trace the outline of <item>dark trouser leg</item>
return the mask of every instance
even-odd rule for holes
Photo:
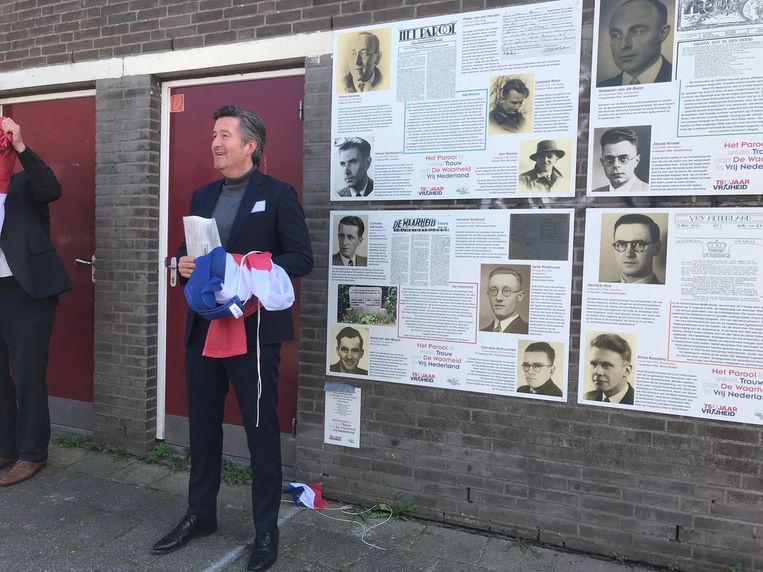
[[[55,316],[56,304],[54,298],[33,298],[24,292],[13,277],[0,279],[0,334],[7,350],[7,360],[14,378],[17,410],[15,431],[16,450],[20,459],[33,462],[42,462],[47,460],[50,426],[47,389],[45,376],[48,360],[49,342]],[[8,387],[7,369],[0,376],[0,400],[4,401],[0,407],[6,408],[10,405],[6,400],[13,396]],[[0,356],[0,368],[4,364]]]
[[[197,515],[203,518],[211,518],[216,516],[216,507],[221,478],[223,439],[222,427],[225,398],[228,388],[228,380],[220,359],[203,357],[202,352],[206,336],[208,322],[198,320],[186,351],[187,394],[189,407],[189,417],[191,464],[189,483],[188,513]]]
[[[1,336],[0,339],[0,457],[7,458],[14,458],[17,456],[16,443],[16,423],[17,407],[15,386],[10,377],[8,351],[7,347]]]
[[[265,344],[261,345],[260,368],[262,379],[262,392],[259,405],[259,427],[257,427],[257,356],[255,347],[250,347],[247,355],[225,359],[226,368],[234,386],[244,422],[251,459],[252,473],[252,507],[255,530],[257,534],[267,532],[276,527],[280,505],[282,488],[282,476],[280,434],[277,412],[278,395],[277,380],[281,344]]]

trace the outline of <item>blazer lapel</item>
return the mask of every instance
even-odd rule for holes
[[[202,200],[199,206],[199,214],[197,215],[207,218],[211,218],[222,188],[224,181],[223,179],[213,184],[213,185],[209,192],[202,195]]]
[[[228,242],[225,246],[227,251],[229,251],[230,245],[234,244],[255,204],[255,202],[262,196],[263,176],[259,169],[255,170],[250,179],[243,197],[232,227]]]

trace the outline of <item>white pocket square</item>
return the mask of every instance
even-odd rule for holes
[[[266,205],[266,201],[262,200],[263,201],[256,201],[250,212],[252,213],[265,211]]]

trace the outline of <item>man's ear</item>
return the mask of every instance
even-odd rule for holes
[[[525,295],[525,291],[523,290],[517,294],[517,300],[520,301],[524,300]]]
[[[659,240],[655,242],[655,256],[660,254],[660,253],[662,249],[662,244],[660,240]]]
[[[665,39],[666,39],[670,32],[671,28],[671,27],[668,23],[661,28],[659,34],[661,44]]]
[[[631,363],[629,361],[626,366],[624,368],[625,373],[624,377],[629,376],[632,371],[633,367]]]
[[[253,155],[257,148],[257,143],[255,140],[251,140],[245,144],[245,152],[247,156],[253,156]]]

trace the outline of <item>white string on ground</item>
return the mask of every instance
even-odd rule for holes
[[[378,504],[366,510],[358,512],[350,512],[348,509],[352,507],[346,506],[335,509],[328,510],[338,510],[347,515],[359,517],[369,512],[376,510],[386,510],[390,511],[385,520],[371,526],[368,526],[358,520],[345,519],[334,517],[328,515],[319,510],[316,512],[325,518],[332,520],[343,522],[347,522],[361,527],[362,532],[361,541],[365,544],[371,547],[379,550],[386,551],[387,549],[370,542],[365,539],[366,535],[372,530],[390,521],[393,515],[392,509],[387,504]]]

